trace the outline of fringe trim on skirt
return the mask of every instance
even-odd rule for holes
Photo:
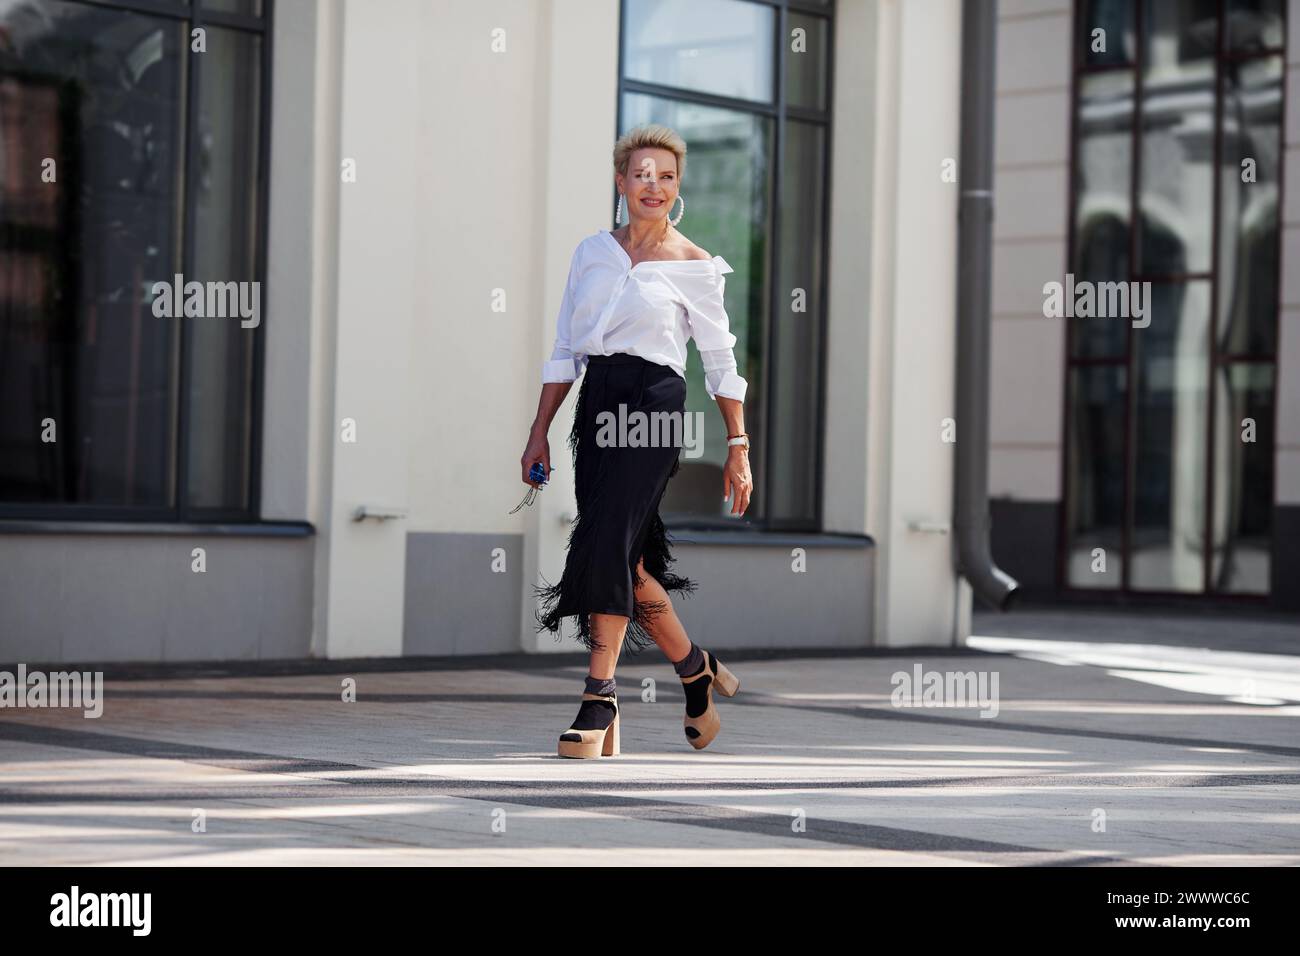
[[[537,631],[555,631],[557,643],[561,640],[560,626],[565,617],[576,617],[578,630],[575,639],[589,650],[601,649],[591,628],[590,613],[566,610],[584,594],[583,582],[590,578],[590,565],[594,552],[590,542],[597,529],[595,516],[601,515],[601,498],[611,490],[605,480],[609,455],[603,455],[599,460],[591,489],[584,506],[581,500],[568,538],[568,559],[560,583],[533,587],[540,608],[536,613]],[[670,570],[675,561],[671,551],[672,539],[659,515],[657,504],[647,519],[641,556],[644,568],[670,595],[689,596],[698,587],[694,581]],[[655,643],[650,631],[656,618],[668,609],[664,601],[641,601],[633,592],[633,614],[628,621],[622,648],[634,656]],[[590,367],[581,384],[572,427],[568,440],[575,475],[577,474],[579,441],[588,401],[588,383],[592,377]],[[646,583],[630,560],[634,588]],[[674,462],[668,478],[675,476],[681,467],[679,459]]]

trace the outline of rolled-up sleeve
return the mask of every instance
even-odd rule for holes
[[[571,349],[571,324],[577,292],[576,287],[580,270],[580,247],[574,253],[556,321],[556,332],[552,354],[542,365],[542,383],[563,382],[572,382],[581,375],[586,365],[586,355],[575,356]]]
[[[747,391],[747,381],[739,375],[733,349],[704,350],[700,352],[705,370],[705,389],[710,398],[716,400],[719,395],[743,402]]]
[[[685,300],[688,322],[704,365],[706,393],[714,400],[720,395],[743,402],[747,389],[747,381],[739,375],[734,350],[737,338],[729,329],[729,319],[724,305],[725,283],[724,275],[734,270],[718,256],[716,271],[699,287],[692,287]]]

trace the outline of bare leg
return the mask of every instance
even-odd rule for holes
[[[660,601],[664,603],[664,611],[653,618],[653,626],[647,628],[652,638],[671,663],[679,662],[691,652],[691,642],[680,620],[677,615],[667,592],[654,578],[645,571],[642,563],[638,561],[637,574],[646,582],[635,590],[636,600],[643,601]]]
[[[590,616],[593,639],[603,647],[591,651],[589,670],[589,675],[599,680],[607,680],[613,677],[626,631],[628,620],[626,616],[610,614],[592,613]]]

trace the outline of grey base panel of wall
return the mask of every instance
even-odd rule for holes
[[[262,660],[309,656],[311,639],[314,537],[234,537],[187,535],[0,535],[0,662],[136,662]],[[203,548],[201,570],[196,570],[195,548]]]
[[[871,642],[874,548],[863,538],[853,548],[836,539],[835,546],[819,547],[813,539],[804,539],[801,553],[783,539],[779,545],[751,541],[748,546],[700,543],[699,534],[689,543],[670,530],[676,562],[672,570],[697,582],[695,593],[673,598],[674,607],[692,639],[707,648],[830,647],[867,647]],[[427,533],[408,533],[403,652],[406,656],[512,653],[520,650],[522,536],[514,534]],[[572,636],[575,622],[566,618],[560,644],[562,650],[582,650]],[[495,548],[503,549],[502,572],[491,571]]]
[[[481,655],[520,652],[523,536],[518,534],[411,532],[407,536],[403,656]],[[499,562],[495,551],[501,549]]]
[[[1057,587],[1057,553],[1059,534],[1059,504],[1055,502],[1020,501],[994,498],[990,503],[992,552],[997,565],[1018,580],[1025,600],[1048,603],[1066,600]],[[1274,513],[1275,540],[1271,573],[1271,595],[1269,601],[1255,606],[1264,611],[1300,612],[1300,505],[1276,505]],[[1094,604],[1105,600],[1105,594],[1095,592],[1087,595],[1087,603]],[[1216,603],[1213,598],[1205,598],[1208,604]],[[1117,604],[1123,596],[1115,595]]]
[[[675,570],[697,582],[696,592],[673,603],[691,639],[704,648],[863,648],[873,645],[875,547],[866,538],[847,548],[841,541],[820,546],[814,536],[801,542],[776,544],[756,543],[746,546],[702,543],[702,536],[687,544],[674,536]]]

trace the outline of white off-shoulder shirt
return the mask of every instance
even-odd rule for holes
[[[586,368],[589,356],[627,352],[670,367],[685,379],[688,338],[694,338],[704,364],[706,393],[715,400],[719,395],[744,402],[748,382],[738,374],[733,348],[736,343],[724,305],[725,274],[734,271],[720,255],[708,260],[650,260],[632,265],[629,255],[607,229],[581,240],[574,252],[556,324],[556,334],[552,356],[543,365],[542,383],[575,381]]]

